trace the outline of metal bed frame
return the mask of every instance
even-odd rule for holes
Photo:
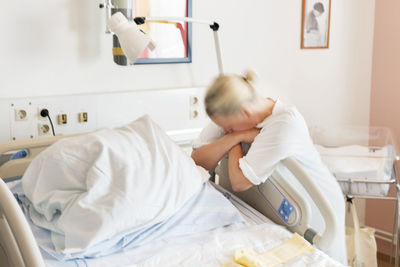
[[[348,186],[348,193],[344,195],[346,195],[347,200],[358,199],[369,199],[390,200],[395,201],[394,218],[393,222],[392,235],[391,239],[381,236],[383,234],[377,231],[379,239],[391,242],[390,262],[388,266],[392,266],[393,258],[394,256],[395,262],[394,260],[395,266],[399,266],[399,246],[400,242],[399,238],[400,222],[400,204],[399,206],[400,198],[400,187],[398,174],[399,174],[397,165],[396,163],[400,160],[400,156],[395,156],[393,164],[392,173],[392,179],[389,181],[369,180],[359,179],[337,179],[338,182],[345,182]],[[352,185],[357,183],[372,184],[386,184],[395,186],[395,196],[392,197],[388,196],[378,196],[363,194],[352,194]],[[396,251],[394,252],[394,247],[396,247]]]

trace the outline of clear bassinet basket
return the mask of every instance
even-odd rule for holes
[[[313,127],[310,128],[310,134],[316,148],[320,154],[322,160],[338,181],[344,194],[353,195],[382,196],[386,196],[389,190],[390,184],[395,183],[395,179],[392,179],[393,175],[393,168],[396,157],[395,145],[392,133],[388,128],[380,127],[360,127],[346,126],[333,128]]]

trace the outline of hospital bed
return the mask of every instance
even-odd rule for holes
[[[267,250],[283,242],[291,236],[290,232],[274,223],[260,213],[269,214],[264,208],[267,204],[248,197],[247,201],[259,210],[256,210],[221,186],[213,185],[219,191],[237,208],[245,219],[245,227],[230,226],[188,237],[183,237],[151,243],[139,249],[127,250],[119,253],[96,259],[81,259],[69,261],[59,262],[51,258],[40,250],[35,239],[38,229],[32,225],[22,212],[9,189],[19,181],[14,179],[22,176],[25,170],[35,156],[55,142],[69,136],[60,136],[12,142],[0,146],[0,155],[26,150],[26,157],[9,161],[0,166],[0,177],[9,181],[8,186],[0,180],[0,266],[8,266],[138,266],[219,266],[225,262],[231,260],[234,250],[246,246],[254,247],[261,251]],[[336,230],[333,218],[333,213],[327,201],[318,193],[312,181],[294,159],[288,158],[283,161],[286,167],[296,175],[300,182],[316,200],[317,205],[325,219],[326,227],[324,233],[317,233],[309,227],[310,215],[309,205],[303,199],[290,185],[284,183],[284,179],[271,179],[260,189],[262,193],[275,194],[275,202],[269,203],[271,218],[276,222],[288,226],[290,230],[298,232],[318,247],[323,249],[329,247]],[[341,266],[318,249],[313,252],[302,256],[286,264],[285,266],[309,265],[328,266]]]

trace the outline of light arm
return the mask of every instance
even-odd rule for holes
[[[214,31],[214,37],[216,52],[218,64],[219,73],[222,74],[223,74],[222,55],[220,45],[220,41],[218,33],[218,31]]]
[[[190,17],[136,17],[137,18],[134,18],[135,23],[136,23],[139,25],[143,24],[147,21],[148,22],[152,21],[153,22],[191,22],[203,24],[214,25],[215,22],[212,21],[195,19]]]
[[[192,23],[207,24],[213,30],[214,36],[214,40],[219,72],[221,74],[223,74],[223,64],[220,41],[218,33],[219,28],[219,24],[213,21],[203,20],[196,19],[188,17],[137,17],[133,19],[137,25],[139,25],[143,24],[147,21],[148,22],[157,22],[161,23],[172,22],[185,22]]]

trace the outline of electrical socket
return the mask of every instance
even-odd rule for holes
[[[15,120],[18,121],[23,121],[27,120],[27,111],[23,109],[17,109],[13,110],[15,111]]]
[[[197,109],[194,108],[190,110],[190,115],[189,113],[190,120],[194,120],[199,118],[199,113]]]
[[[41,123],[39,123],[38,126],[38,135],[40,136],[49,135],[50,133],[50,128],[49,124]]]
[[[191,95],[189,99],[190,103],[191,106],[196,105],[199,103],[199,97],[195,95]]]
[[[41,114],[40,114],[43,109],[45,109],[49,110],[50,109],[45,106],[39,106],[38,108],[37,115],[39,119],[39,120],[43,120],[44,121],[49,119],[46,117],[42,117]]]
[[[199,97],[196,95],[191,95],[189,98],[190,104],[189,109],[189,116],[190,120],[194,120],[199,118]]]

